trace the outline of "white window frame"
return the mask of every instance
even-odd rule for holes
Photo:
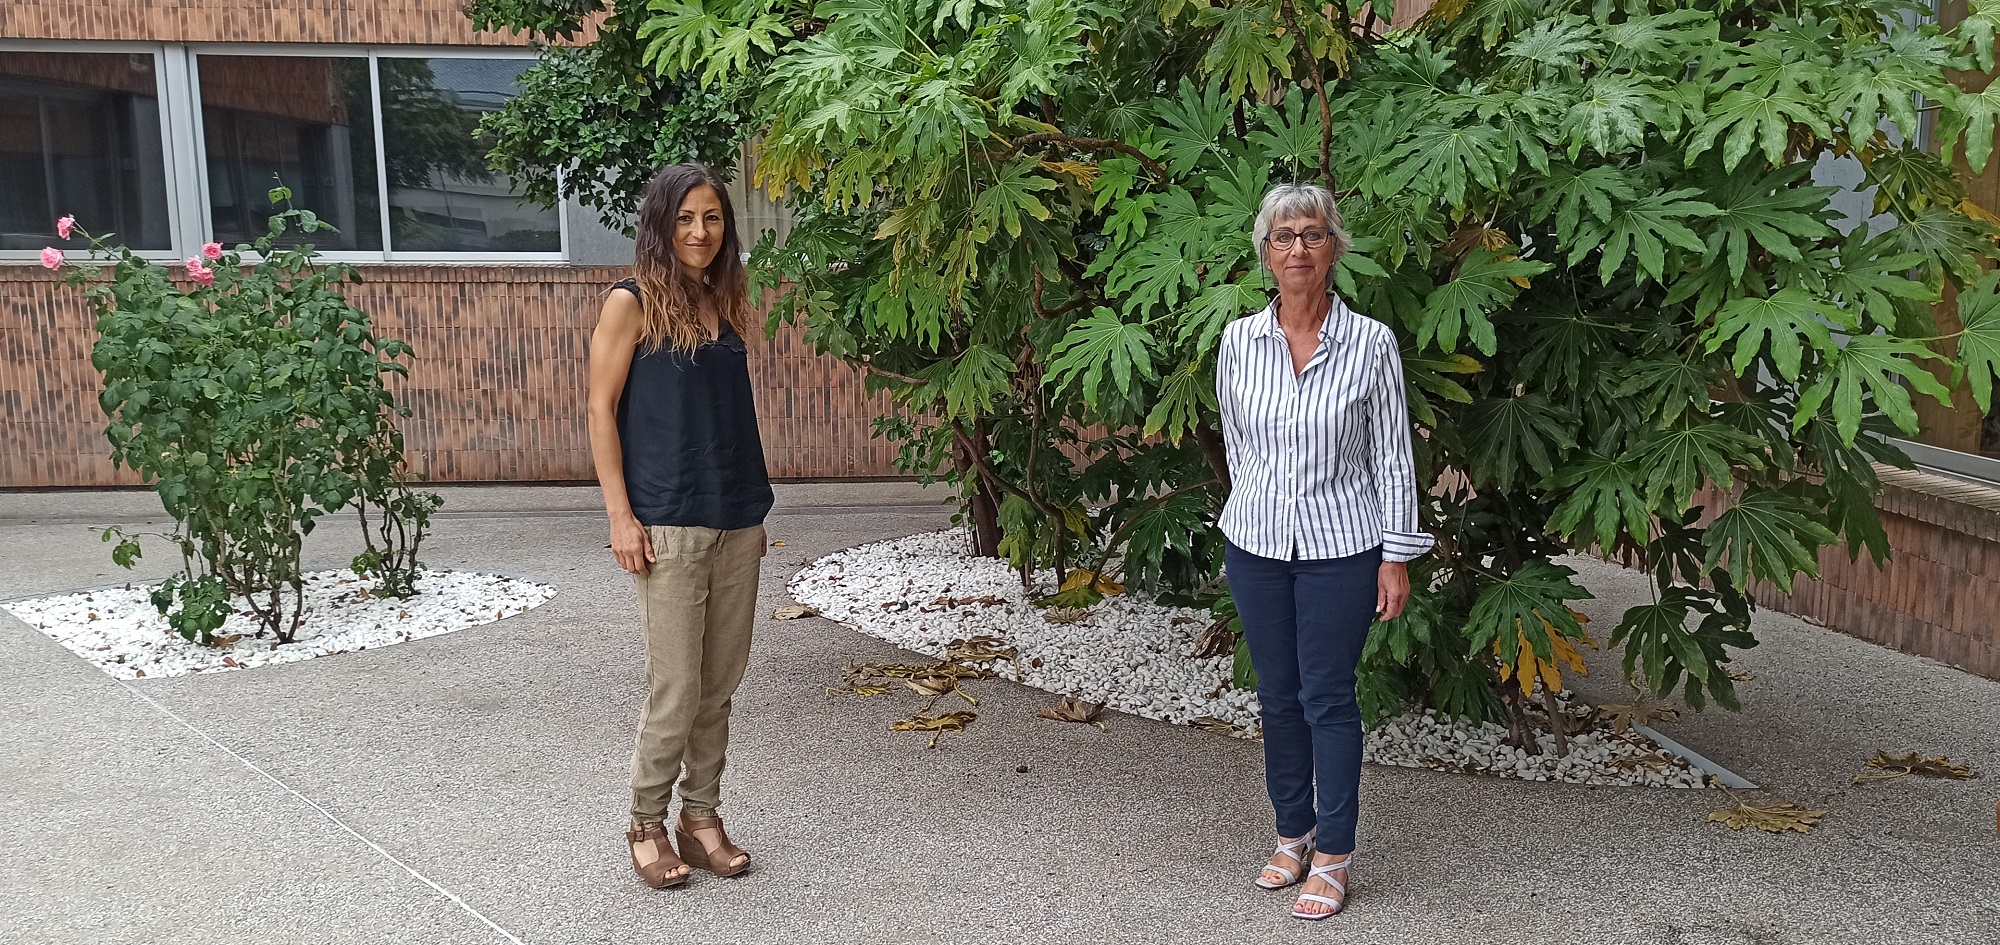
[[[134,250],[134,255],[151,261],[165,263],[187,258],[183,251],[192,246],[198,251],[199,241],[187,242],[189,235],[205,221],[205,216],[190,216],[190,209],[198,209],[205,215],[206,207],[191,208],[186,188],[174,186],[187,178],[189,152],[174,147],[175,130],[182,119],[178,110],[184,101],[186,70],[185,53],[177,60],[170,44],[116,41],[30,40],[0,39],[0,52],[56,53],[147,54],[153,57],[161,129],[164,184],[169,196],[166,212],[170,247],[156,250]],[[40,265],[40,250],[0,249],[0,265],[31,262]],[[82,221],[88,228],[92,221]]]
[[[356,264],[457,265],[563,265],[569,262],[571,245],[568,201],[560,201],[554,206],[561,241],[555,252],[396,252],[390,239],[388,189],[380,100],[379,59],[388,58],[539,59],[534,49],[515,47],[448,47],[262,43],[155,43],[52,40],[0,40],[0,51],[153,54],[161,114],[162,146],[169,194],[168,225],[172,248],[137,252],[151,261],[172,262],[199,254],[199,247],[211,237],[210,191],[199,85],[199,55],[366,58],[370,73],[378,203],[381,209],[384,251],[319,251],[324,261]],[[39,262],[39,251],[0,250],[0,263]]]

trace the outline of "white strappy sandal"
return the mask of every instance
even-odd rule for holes
[[[1288,856],[1301,867],[1306,867],[1311,845],[1316,833],[1316,829],[1293,841],[1277,843],[1273,856]],[[1266,881],[1261,872],[1254,882],[1258,887],[1269,890],[1281,889],[1297,883],[1299,879],[1297,871],[1283,867],[1268,864],[1262,869],[1283,875],[1285,881],[1274,884]]]
[[[1337,891],[1340,899],[1312,894],[1300,894],[1299,902],[1311,901],[1331,907],[1329,912],[1307,912],[1295,907],[1291,914],[1296,918],[1309,921],[1324,920],[1342,911],[1347,897],[1347,889],[1344,883],[1332,877],[1332,873],[1350,866],[1354,855],[1350,854],[1335,862],[1311,867],[1307,878],[1323,877]]]

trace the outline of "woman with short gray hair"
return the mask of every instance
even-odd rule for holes
[[[1318,921],[1342,911],[1348,896],[1348,873],[1356,843],[1362,732],[1354,675],[1371,622],[1400,615],[1410,594],[1407,562],[1429,551],[1435,539],[1419,530],[1411,435],[1398,342],[1389,327],[1353,311],[1329,289],[1333,265],[1352,246],[1333,195],[1316,184],[1287,184],[1272,188],[1263,201],[1253,231],[1260,259],[1279,287],[1273,304],[1226,327],[1218,353],[1217,390],[1232,487],[1219,523],[1227,539],[1225,571],[1258,679],[1269,793],[1276,816],[1278,848],[1255,883],[1270,890],[1305,881],[1292,915]]]

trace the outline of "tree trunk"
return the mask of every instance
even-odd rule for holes
[[[1194,435],[1218,482],[1222,483],[1225,494],[1230,490],[1231,481],[1227,461],[1226,448],[1220,432],[1206,423],[1202,423],[1195,428]]]
[[[968,502],[973,524],[974,555],[980,557],[999,557],[1001,530],[998,521],[998,498],[993,487],[980,473],[964,445],[960,443],[954,450],[954,458],[959,474],[972,480],[975,488]],[[977,447],[984,449],[987,441],[983,429],[976,425],[969,435]]]

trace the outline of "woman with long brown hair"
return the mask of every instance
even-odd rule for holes
[[[645,638],[648,691],[631,765],[631,821],[627,833],[633,868],[655,888],[681,885],[695,867],[729,877],[749,869],[750,856],[729,840],[719,815],[731,700],[747,665],[765,538],[763,522],[773,502],[756,422],[745,342],[738,329],[751,315],[737,226],[724,184],[703,165],[681,164],[662,168],[649,184],[639,211],[633,275],[609,289],[589,350],[589,427],[593,457],[608,513],[612,549],[620,566],[634,575]],[[678,781],[682,807],[672,844],[664,825]]]

